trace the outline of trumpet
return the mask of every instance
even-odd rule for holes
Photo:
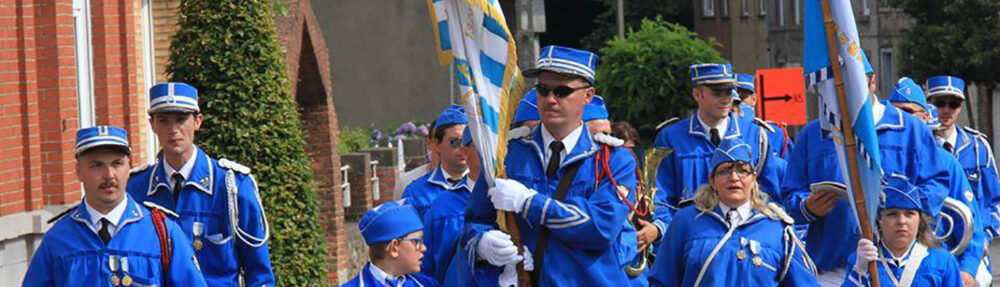
[[[638,230],[642,228],[638,220],[652,222],[655,209],[654,199],[656,191],[656,181],[659,164],[666,156],[674,151],[671,149],[657,148],[652,148],[644,155],[644,165],[642,169],[638,171],[639,175],[639,179],[634,210],[630,211],[628,218],[629,222]],[[627,274],[632,277],[637,276],[646,270],[656,255],[652,253],[652,249],[647,246],[643,251],[638,254],[625,268]]]

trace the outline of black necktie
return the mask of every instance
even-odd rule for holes
[[[547,176],[551,177],[555,174],[559,167],[561,162],[561,153],[564,149],[564,144],[560,141],[553,141],[549,146],[552,153],[550,156],[546,172]]]
[[[735,221],[737,216],[737,212],[735,209],[731,209],[725,214],[725,218],[728,223],[733,226],[737,225],[735,223]]]
[[[173,192],[173,197],[175,205],[177,204],[180,192],[181,191],[184,178],[179,172],[175,172],[172,176],[173,181],[174,179],[174,184],[172,192]]]
[[[453,186],[458,184],[461,181],[458,179],[446,178],[446,181]]]
[[[951,153],[953,152],[953,147],[951,143],[949,142],[945,142],[943,145],[944,149]]]
[[[713,127],[710,131],[711,141],[713,144],[714,145],[718,146],[721,141],[721,140],[718,129],[714,128]]]
[[[109,230],[110,221],[103,217],[100,221],[101,225],[102,225],[98,232],[98,234],[102,241],[106,244],[110,241],[111,237]]]

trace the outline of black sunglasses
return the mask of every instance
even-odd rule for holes
[[[589,88],[591,86],[586,86],[575,88],[563,85],[561,86],[551,87],[540,84],[536,84],[535,88],[540,96],[547,96],[551,91],[554,95],[559,98],[563,98],[567,97],[571,94],[577,90]]]
[[[462,146],[461,145],[462,140],[459,138],[451,138],[448,143],[449,143],[450,148],[455,149],[456,149]]]
[[[951,109],[955,109],[960,107],[963,103],[961,99],[955,98],[937,98],[933,100],[932,99],[932,104],[938,108],[950,107]]]

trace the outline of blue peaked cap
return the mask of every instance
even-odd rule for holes
[[[522,74],[526,77],[531,78],[535,78],[543,71],[548,71],[563,74],[575,75],[585,79],[593,86],[595,77],[596,64],[598,60],[598,55],[589,51],[554,45],[550,45],[542,48],[539,54],[539,58],[536,62],[536,67],[525,70]]]
[[[933,214],[929,203],[929,199],[924,196],[921,191],[911,184],[907,178],[899,175],[887,175],[883,180],[883,187],[881,196],[880,209],[892,209],[915,210],[929,214]]]
[[[914,82],[910,77],[902,77],[897,83],[890,96],[889,101],[892,103],[915,103],[920,105],[926,109],[927,105],[926,98],[921,87]]]
[[[464,107],[460,105],[452,105],[443,111],[438,117],[435,122],[435,129],[448,125],[464,124],[468,124],[467,116],[466,116]]]
[[[531,89],[528,93],[524,95],[517,108],[515,112],[514,118],[512,124],[515,125],[528,121],[535,120],[540,120],[539,112],[537,106],[538,94],[535,89]]]
[[[198,101],[198,90],[192,86],[185,83],[171,82],[154,85],[149,91],[150,105],[148,112],[150,115],[161,112],[200,112]]]
[[[742,89],[747,90],[753,93],[756,93],[755,86],[755,79],[754,75],[747,74],[743,74],[739,73],[741,74],[736,74],[736,87]]]
[[[713,172],[721,164],[727,162],[739,161],[749,163],[752,161],[751,152],[751,147],[738,138],[731,139],[724,139],[714,153],[711,159],[710,165]]]
[[[944,75],[937,76],[934,76],[927,79],[926,84],[928,91],[927,98],[942,95],[951,95],[965,100],[964,90],[965,84],[963,79],[957,77]]]
[[[115,126],[93,126],[95,127],[84,128],[77,131],[76,136],[76,141],[75,152],[78,157],[83,152],[96,147],[105,146],[113,146],[123,148],[127,154],[131,154],[129,143],[127,137],[127,132],[122,128]]]
[[[470,129],[468,125],[467,125],[464,130],[461,142],[462,146],[468,146],[472,141]]]
[[[692,82],[692,86],[703,85],[730,84],[735,85],[736,81],[730,64],[728,63],[721,64],[717,63],[705,63],[701,64],[695,64],[688,67]]]
[[[593,120],[604,119],[608,119],[609,117],[608,111],[607,111],[603,97],[596,95],[594,95],[590,103],[585,106],[582,117],[582,121],[585,122]]]
[[[358,226],[367,245],[372,245],[377,243],[389,241],[423,229],[423,223],[415,208],[411,205],[394,201],[389,201],[366,212],[361,219]]]
[[[862,61],[866,75],[869,75],[874,74],[874,70],[869,59],[862,49],[861,53],[862,55]]]

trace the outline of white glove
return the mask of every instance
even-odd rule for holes
[[[504,269],[500,275],[498,281],[498,285],[506,287],[515,286],[513,287],[519,286],[518,281],[518,277],[517,262],[515,262],[510,264],[504,265]],[[533,259],[529,250],[524,246],[524,253],[523,257],[524,269],[526,271],[533,271]]]
[[[477,253],[479,257],[486,260],[491,264],[497,266],[502,266],[518,262],[524,259],[518,253],[518,249],[510,239],[509,235],[498,230],[491,230],[482,235],[477,245]]]
[[[530,252],[526,246],[524,246],[523,249],[524,251],[522,256],[524,257],[523,264],[525,272],[526,271],[532,271],[534,270],[533,259],[532,253]]]
[[[496,209],[504,211],[511,211],[516,213],[520,213],[526,200],[538,192],[528,188],[522,184],[514,180],[504,179],[495,179],[495,186],[490,188],[488,192],[491,201]]]
[[[859,240],[856,252],[856,262],[854,267],[855,271],[859,273],[859,275],[864,276],[868,273],[868,263],[878,260],[878,251],[874,244],[869,239],[863,238]]]

